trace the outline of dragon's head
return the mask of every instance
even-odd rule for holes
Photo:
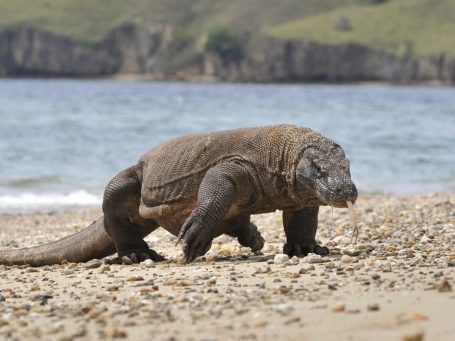
[[[314,144],[304,149],[303,153],[296,167],[295,175],[297,188],[308,189],[323,203],[334,207],[347,207],[347,201],[355,202],[357,198],[358,194],[356,187],[351,178],[349,161],[346,157],[341,147],[329,140],[324,139],[323,143]]]

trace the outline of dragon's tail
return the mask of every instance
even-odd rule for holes
[[[41,266],[53,264],[60,264],[64,260],[71,262],[84,262],[96,258],[101,258],[113,254],[115,251],[114,242],[104,229],[103,215],[86,228],[77,233],[51,243],[39,246],[14,250],[0,250],[0,264],[9,265],[19,265],[28,264],[32,266]]]

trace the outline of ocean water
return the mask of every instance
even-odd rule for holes
[[[104,185],[119,171],[135,163],[144,152],[159,143],[176,136],[196,132],[279,123],[291,123],[312,128],[337,141],[344,149],[351,161],[353,178],[362,193],[373,192],[405,194],[411,193],[455,191],[455,88],[370,86],[213,84],[164,83],[148,82],[121,82],[98,80],[0,80],[0,211],[43,210],[69,206],[98,205],[101,201]]]

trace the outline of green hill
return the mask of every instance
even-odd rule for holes
[[[298,81],[352,82],[358,81],[419,82],[439,81],[445,83],[455,83],[455,0],[126,0],[0,0],[0,76],[93,77],[108,75],[140,75],[153,79],[215,79],[233,81],[275,82]]]
[[[404,53],[412,53],[418,55],[430,55],[444,53],[455,55],[455,0],[393,0],[380,5],[363,5],[347,8],[341,8],[309,17],[305,17],[272,27],[265,30],[268,34],[281,38],[304,39],[333,44],[349,43],[353,42],[400,55]],[[348,27],[340,28],[335,27],[343,20]]]
[[[243,0],[90,0],[0,0],[0,28],[25,24],[36,28],[45,29],[54,33],[61,34],[83,41],[95,42],[101,39],[110,29],[124,23],[137,23],[152,24],[158,22],[170,23],[188,34],[196,37],[205,33],[216,27],[223,26],[231,26],[240,30],[259,31],[264,28],[291,20],[315,15],[352,4],[357,0],[279,0],[263,0],[259,1]]]
[[[455,0],[390,0],[378,5],[369,5],[367,0],[263,0],[259,1],[247,0],[127,0],[0,0],[0,29],[10,26],[25,25],[46,30],[85,42],[97,42],[111,29],[125,23],[137,23],[150,24],[161,22],[172,24],[180,34],[198,40],[217,27],[224,26],[255,33],[261,32],[280,38],[304,39],[333,44],[353,42],[394,53],[436,54],[443,52],[455,55]],[[349,27],[336,27],[338,23],[343,24]]]

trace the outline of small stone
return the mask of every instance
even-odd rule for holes
[[[448,262],[448,266],[451,267],[455,267],[455,259],[450,259]]]
[[[103,335],[106,337],[115,338],[125,338],[129,335],[125,331],[114,328],[110,328],[103,331]]]
[[[167,278],[169,279],[165,279],[162,283],[164,285],[168,286],[175,285],[177,283],[175,279],[173,278]]]
[[[417,332],[415,333],[403,335],[402,340],[405,341],[422,341],[424,338],[424,333],[422,332]]]
[[[380,309],[380,308],[379,304],[375,303],[371,303],[367,305],[367,310],[370,311],[379,311]]]
[[[39,270],[35,268],[30,267],[26,269],[25,272],[27,273],[31,273],[38,272]]]
[[[138,275],[138,276],[133,275],[133,276],[126,277],[128,278],[126,280],[130,282],[133,281],[143,281],[144,279],[143,277]]]
[[[77,326],[73,334],[72,335],[73,338],[84,337],[87,333],[87,329],[86,325],[82,324]]]
[[[443,280],[441,284],[438,287],[438,292],[444,293],[448,292],[452,292],[452,288],[448,280]]]
[[[175,283],[175,286],[180,287],[186,287],[195,285],[195,282],[191,280],[187,279],[182,279],[184,280],[180,280]]]
[[[283,304],[279,304],[275,307],[275,311],[281,314],[286,315],[290,314],[295,308],[292,304],[288,303],[281,303]]]
[[[320,255],[314,254],[311,253],[310,255],[309,253],[305,259],[305,260],[307,263],[312,264],[321,263],[322,261],[322,257]]]
[[[285,254],[276,254],[274,258],[274,264],[285,264],[289,262],[289,256]]]
[[[335,263],[328,261],[330,262],[326,262],[325,267],[327,269],[331,269],[335,268]]]
[[[147,259],[141,263],[144,267],[149,268],[153,268],[155,266],[155,262],[154,261],[150,259]]]
[[[34,282],[30,288],[30,291],[36,291],[40,290],[40,287],[35,283]]]
[[[6,300],[4,296],[0,294],[0,302],[4,302]]]
[[[287,286],[281,285],[283,286],[280,286],[279,290],[281,294],[286,294],[290,292],[292,288]]]
[[[349,245],[351,241],[351,238],[347,237],[343,235],[333,238],[332,241],[337,245]]]
[[[133,262],[129,257],[125,256],[124,256],[121,258],[122,264],[127,265],[132,265],[133,263]]]
[[[356,256],[360,255],[361,251],[362,250],[357,250],[353,248],[350,249],[346,250],[345,249],[342,253],[345,255],[352,256]]]
[[[111,269],[109,265],[105,264],[103,265],[102,265],[98,271],[98,273],[102,274],[103,273],[109,272]]]
[[[101,262],[101,261],[97,259],[94,259],[86,263],[81,264],[83,265],[81,266],[86,269],[94,269],[100,267],[102,263]]]
[[[289,260],[289,263],[292,265],[298,265],[300,263],[300,259],[298,257],[294,256]]]
[[[391,264],[386,262],[386,263],[381,264],[380,268],[382,269],[382,272],[387,273],[392,272],[392,269]]]
[[[351,263],[355,261],[356,259],[355,257],[351,257],[351,256],[345,254],[345,255],[342,256],[340,260],[343,263]]]
[[[411,320],[416,321],[425,321],[429,320],[429,317],[425,315],[418,313],[413,313],[411,317]]]
[[[344,303],[338,302],[340,303],[336,303],[332,308],[332,311],[338,313],[338,312],[342,312],[345,311],[346,307]]]
[[[315,270],[315,266],[311,264],[306,264],[304,265],[303,265],[299,272],[299,273],[303,274],[301,273],[306,273],[306,272]]]

